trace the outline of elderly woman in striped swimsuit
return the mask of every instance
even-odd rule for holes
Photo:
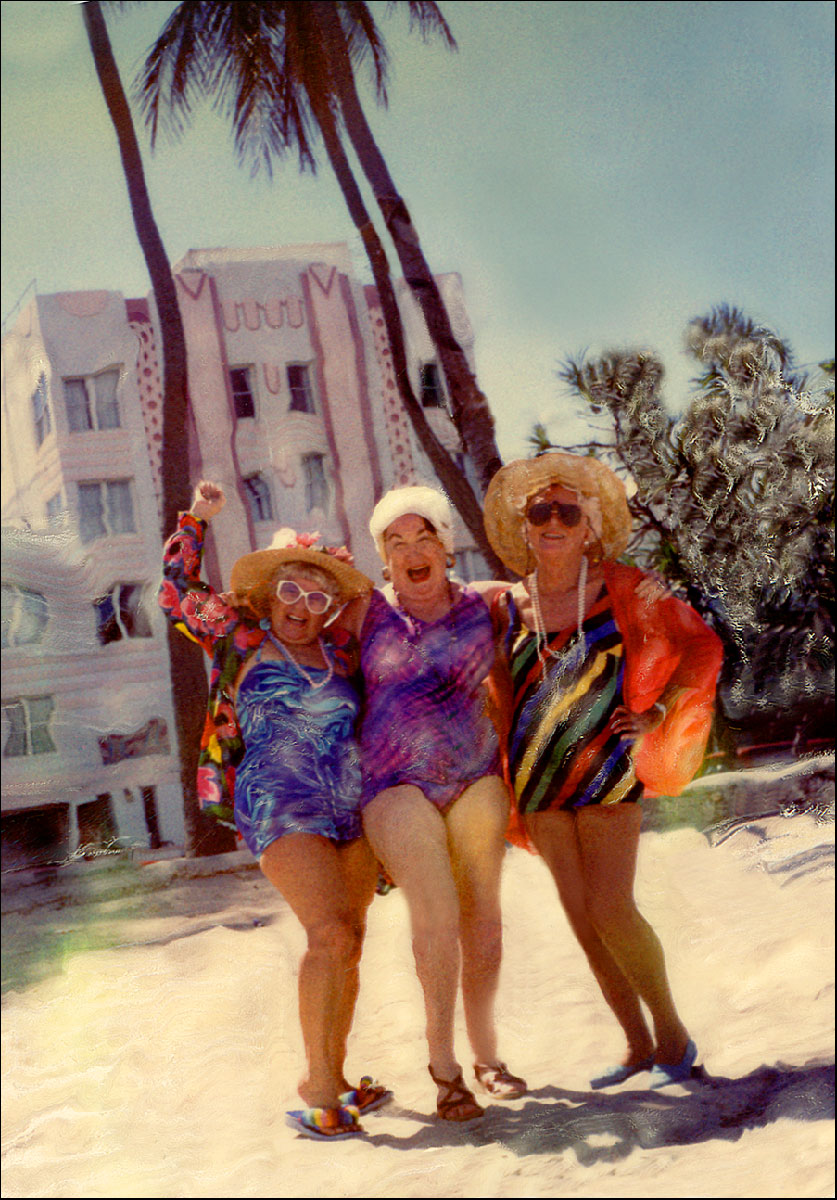
[[[720,641],[687,604],[646,584],[641,571],[613,561],[625,550],[631,528],[624,486],[606,465],[590,457],[552,453],[506,465],[492,480],[485,499],[486,532],[496,553],[522,580],[494,595],[493,608],[507,658],[508,767],[519,826],[549,867],[569,921],[605,997],[625,1033],[628,1047],[623,1061],[590,1080],[594,1089],[620,1083],[639,1072],[650,1071],[651,1088],[689,1078],[698,1052],[674,1005],[659,939],[636,907],[633,892],[641,818],[639,801],[645,786],[661,794],[677,795],[700,767],[711,723],[715,684],[721,661]],[[646,1023],[642,1002],[651,1014],[652,1028]]]

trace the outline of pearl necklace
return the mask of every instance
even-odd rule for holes
[[[528,580],[535,622],[535,630],[539,659],[544,664],[547,657],[567,664],[566,646],[563,651],[554,651],[548,644],[545,623],[542,615],[536,569]],[[577,587],[577,629],[578,639],[576,652],[573,656],[573,660],[580,661],[583,657],[587,647],[583,626],[586,604],[586,592],[588,572],[588,559],[583,555],[580,569]]]
[[[321,637],[317,636],[317,643],[324,660],[328,665],[327,673],[323,679],[315,681],[308,672],[296,659],[285,643],[279,641],[271,631],[267,631],[268,640],[284,655],[303,677],[312,689],[320,689],[330,682],[334,674],[334,663],[332,658],[326,654],[325,648]]]

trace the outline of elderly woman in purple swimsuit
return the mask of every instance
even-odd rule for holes
[[[360,742],[363,777],[363,823],[368,840],[383,866],[405,895],[410,912],[416,970],[424,991],[430,1074],[438,1087],[437,1114],[446,1120],[469,1121],[485,1113],[466,1084],[454,1052],[454,1010],[460,974],[467,1031],[473,1051],[475,1079],[488,1094],[503,1100],[525,1094],[526,1082],[510,1073],[498,1056],[493,1010],[501,958],[500,878],[510,801],[501,776],[498,738],[488,710],[485,681],[494,664],[495,646],[490,611],[478,591],[448,579],[453,547],[451,512],[446,498],[432,487],[414,486],[386,493],[373,512],[369,527],[385,565],[386,588],[355,602],[341,616],[341,623],[350,619],[360,641],[365,693]]]

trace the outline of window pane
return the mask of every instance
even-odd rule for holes
[[[423,407],[441,407],[443,402],[436,363],[422,363],[420,371],[421,399]]]
[[[79,525],[81,541],[86,543],[105,535],[106,529],[103,518],[103,510],[100,484],[78,484],[79,500]]]
[[[3,714],[8,726],[8,733],[3,750],[3,757],[13,757],[25,755],[27,751],[26,742],[26,719],[23,705],[20,700],[3,705]]]
[[[287,369],[287,376],[291,399],[289,407],[290,411],[313,413],[315,410],[309,376],[308,366],[304,364],[288,364]]]
[[[97,636],[100,644],[107,644],[121,639],[122,634],[117,621],[112,595],[108,594],[95,600],[94,604],[97,620]]]
[[[83,379],[64,379],[64,387],[67,415],[70,432],[80,432],[92,429],[92,420],[87,389]]]
[[[30,717],[31,754],[52,752],[56,749],[48,728],[54,705],[52,697],[31,698],[28,702]]]
[[[107,429],[118,428],[120,424],[117,396],[117,389],[119,378],[119,372],[116,368],[96,375],[93,381],[96,401],[96,417],[98,429]]]
[[[249,368],[231,368],[230,375],[234,409],[237,418],[248,418],[255,417],[255,404],[251,385]]]
[[[5,648],[13,644],[11,633],[15,611],[17,596],[16,589],[6,585],[2,585],[2,647]]]
[[[40,446],[51,429],[51,424],[49,408],[47,400],[47,389],[45,375],[42,373],[35,391],[32,396],[32,403],[37,445]]]
[[[252,516],[254,521],[262,521],[273,520],[273,512],[271,496],[267,482],[260,476],[256,475],[243,480],[247,494]]]
[[[302,460],[306,484],[306,503],[309,511],[315,508],[325,510],[328,505],[328,491],[325,477],[324,456],[320,454],[312,454],[303,456]]]
[[[107,488],[108,520],[111,534],[135,532],[133,508],[129,480],[121,481],[107,481]]]
[[[129,637],[152,637],[152,632],[149,619],[143,604],[144,588],[139,584],[123,584],[118,587],[119,595],[119,610],[121,623]]]
[[[62,510],[61,493],[59,492],[49,499],[46,504],[46,515],[48,523],[53,524],[58,522],[61,518]]]
[[[16,625],[13,636],[15,644],[36,644],[42,640],[48,617],[46,598],[39,593],[20,588]]]

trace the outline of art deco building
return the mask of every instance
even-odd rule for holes
[[[161,361],[154,297],[127,300],[117,291],[33,295],[3,338],[2,520],[3,524],[2,845],[6,864],[61,858],[117,837],[152,848],[163,842],[183,844],[183,824],[164,626],[154,600],[160,572]],[[192,483],[204,477],[222,483],[229,501],[212,526],[205,559],[208,578],[225,587],[232,563],[244,552],[266,546],[279,525],[320,532],[327,543],[348,544],[360,568],[379,579],[379,566],[366,523],[376,499],[390,486],[434,479],[398,399],[377,293],[356,280],[346,245],[321,244],[286,248],[190,251],[174,269],[187,343],[192,420],[189,461],[182,464]],[[398,288],[415,389],[437,434],[466,472],[470,470],[450,419],[440,370],[422,318],[405,285]],[[443,275],[438,281],[457,335],[472,359],[474,345],[458,275]],[[484,569],[461,525],[457,542],[459,574],[468,579]]]

